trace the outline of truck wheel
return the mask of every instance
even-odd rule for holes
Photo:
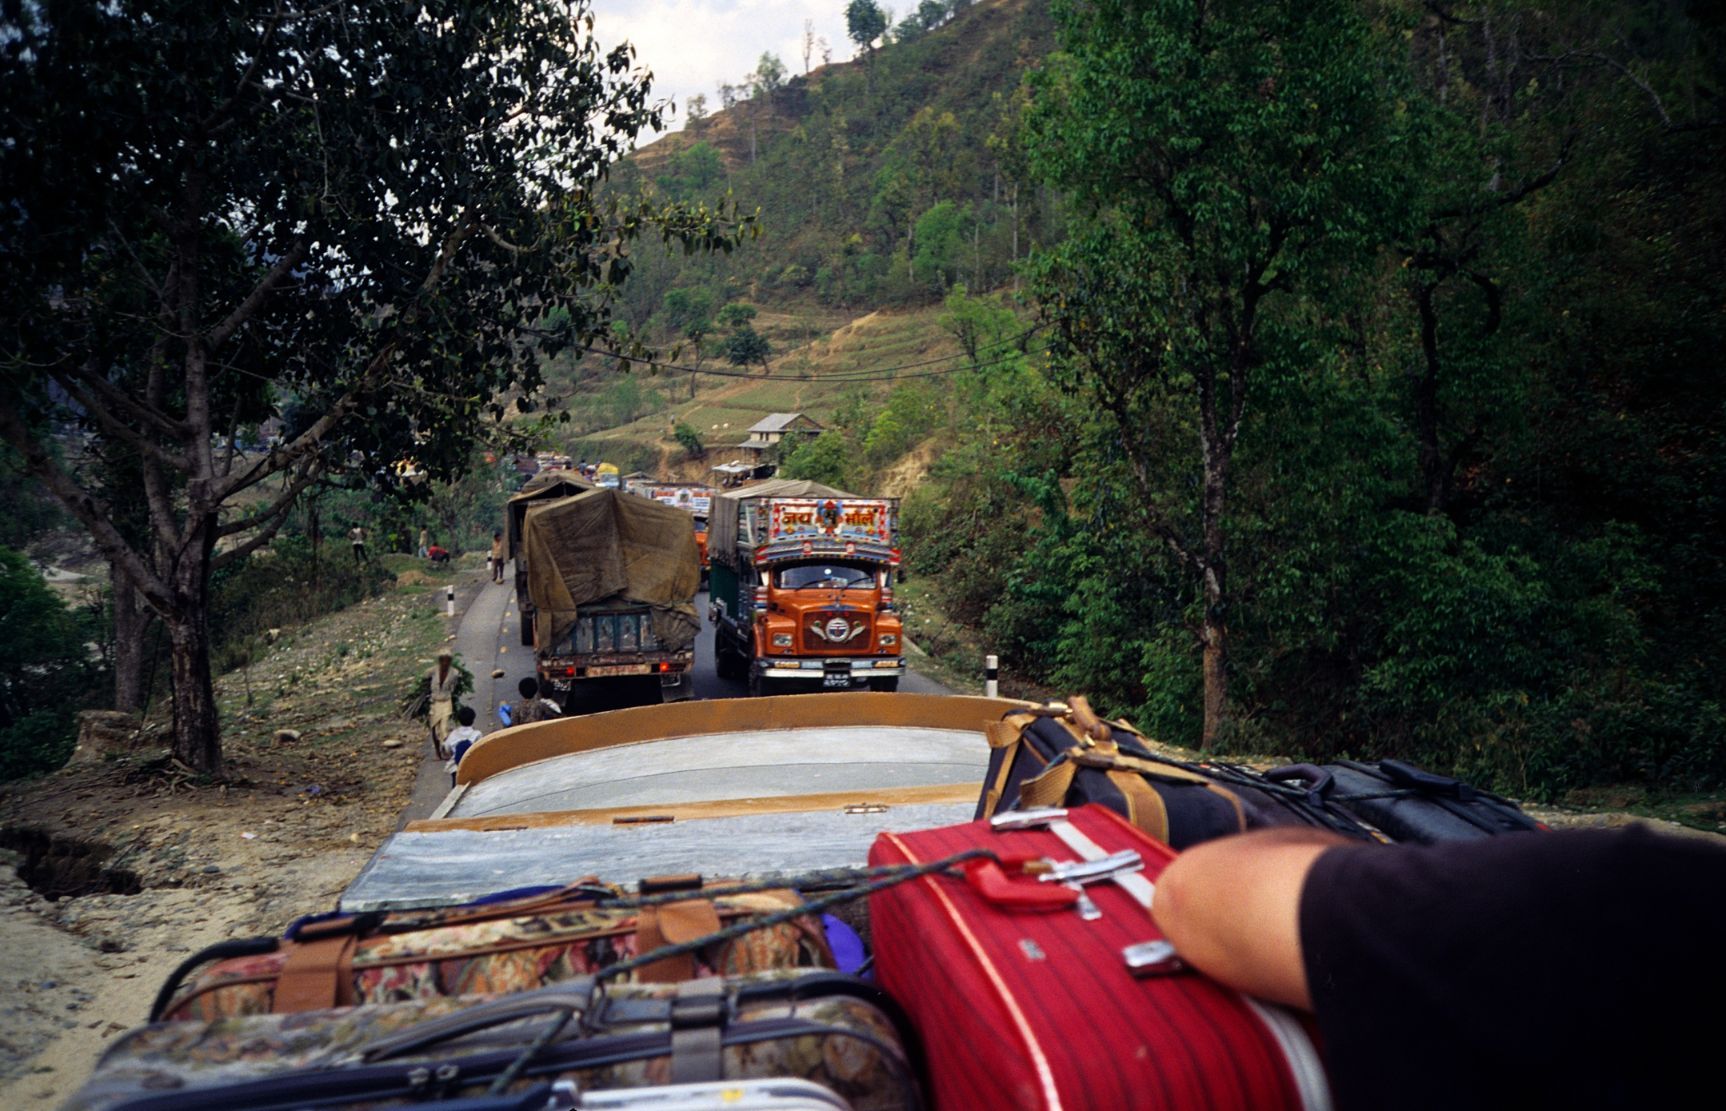
[[[533,647],[533,626],[531,621],[523,619],[520,622],[520,642],[523,647]]]
[[[899,681],[898,677],[871,679],[869,683],[870,690],[882,692],[894,692],[898,689]]]

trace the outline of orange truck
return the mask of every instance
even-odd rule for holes
[[[715,624],[715,667],[722,678],[747,678],[752,695],[802,688],[896,690],[904,671],[901,620],[893,602],[892,584],[900,559],[897,536],[898,499],[864,498],[811,482],[771,480],[714,495],[710,520],[710,618]]]

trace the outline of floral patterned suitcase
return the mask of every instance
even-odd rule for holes
[[[167,980],[150,1018],[211,1020],[229,1016],[310,1011],[355,1004],[397,1002],[434,997],[524,991],[594,972],[665,944],[692,941],[749,917],[784,911],[799,904],[798,895],[784,890],[704,897],[696,877],[678,878],[689,890],[632,907],[608,889],[581,885],[530,898],[450,909],[330,917],[298,925],[287,937],[223,943],[191,958]],[[819,918],[813,916],[773,925],[703,948],[697,955],[655,962],[633,971],[629,978],[651,983],[788,968],[832,968],[833,962]],[[650,882],[646,892],[664,891]],[[188,983],[185,974],[202,967]]]

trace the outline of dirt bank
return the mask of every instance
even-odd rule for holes
[[[220,939],[278,933],[298,915],[328,907],[394,825],[407,799],[426,744],[421,727],[396,717],[396,701],[409,677],[423,673],[447,633],[440,592],[405,581],[396,591],[287,634],[246,674],[231,674],[218,683],[230,783],[202,786],[165,765],[159,749],[80,767],[0,792],[0,825],[13,848],[0,850],[0,950],[11,957],[0,977],[0,1108],[47,1106],[77,1088],[113,1035],[144,1020],[165,974],[191,952]],[[59,859],[69,859],[77,841],[112,850],[104,864],[132,894],[95,894],[52,900],[29,888],[15,870],[51,846]],[[298,739],[276,740],[283,729],[297,731]]]

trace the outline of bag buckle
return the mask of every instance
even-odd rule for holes
[[[1113,879],[1121,875],[1142,871],[1144,863],[1139,851],[1128,849],[1119,851],[1097,860],[1081,860],[1069,862],[1050,862],[1049,870],[1038,877],[1041,882],[1081,884]]]

